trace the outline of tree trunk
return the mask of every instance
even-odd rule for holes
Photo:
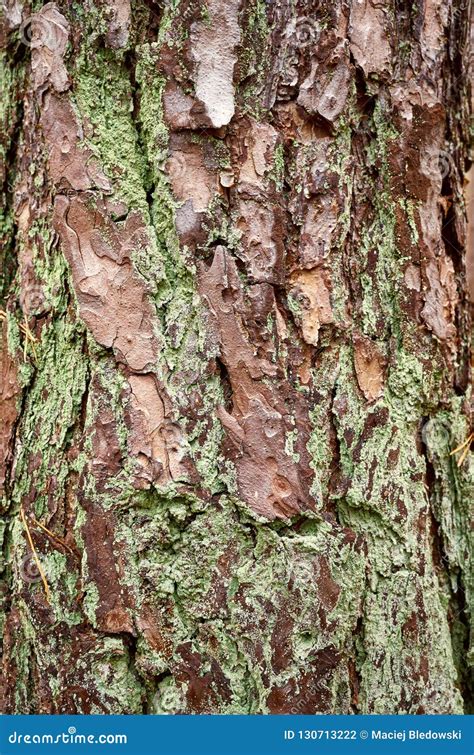
[[[469,25],[467,0],[308,2],[284,0],[97,0],[42,2],[5,2],[4,208],[2,274],[1,431],[2,497],[3,713],[459,713],[469,709],[469,619],[474,594],[468,540],[474,469],[469,453],[469,433],[470,325],[465,273],[466,229],[463,177],[468,167]]]

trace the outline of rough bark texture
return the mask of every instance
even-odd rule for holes
[[[92,0],[34,3],[7,0],[4,15],[4,187],[0,408],[3,658],[2,711],[11,713],[458,713],[469,709],[469,619],[474,601],[469,536],[474,470],[471,454],[449,452],[469,438],[470,325],[465,273],[466,229],[463,177],[469,166],[469,13],[466,0],[358,0],[319,2],[288,0]]]

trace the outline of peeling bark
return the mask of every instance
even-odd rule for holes
[[[471,375],[464,176],[469,167],[469,12],[464,0],[433,0],[419,5],[361,0],[345,3],[171,0],[163,3],[120,0],[6,2],[3,64],[6,99],[2,137],[3,170],[0,389],[1,531],[2,712],[13,713],[455,713],[472,711],[469,639],[473,600],[471,523],[474,467],[469,451]],[[37,570],[21,513],[25,518],[48,582],[50,600]]]

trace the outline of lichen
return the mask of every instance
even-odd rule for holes
[[[56,483],[55,496],[64,496],[68,467],[62,453],[71,440],[71,431],[75,424],[85,389],[89,366],[82,349],[82,337],[81,328],[65,319],[57,319],[44,328],[40,342],[36,347],[37,372],[33,383],[30,387],[21,418],[21,430],[24,441],[16,462],[15,483],[12,492],[12,501],[19,504],[34,483],[37,493],[35,511],[38,518],[45,512],[49,481],[53,475]],[[29,467],[32,454],[38,459],[34,469]]]
[[[84,144],[91,150],[105,170],[107,176],[113,180],[118,198],[127,203],[131,209],[139,209],[148,218],[148,206],[146,196],[147,188],[150,184],[146,160],[139,143],[139,138],[132,119],[133,105],[131,84],[123,63],[118,60],[112,52],[102,49],[96,49],[92,54],[86,46],[76,63],[74,96],[76,105],[85,128]]]
[[[295,451],[295,443],[297,442],[298,434],[297,428],[293,430],[286,433],[286,437],[285,446],[285,452],[292,458],[295,463],[298,463],[300,459],[300,455]]]
[[[285,167],[284,146],[282,142],[276,145],[274,152],[272,169],[269,172],[268,177],[274,182],[276,191],[280,192],[283,188],[285,173]]]

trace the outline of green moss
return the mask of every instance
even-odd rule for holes
[[[66,449],[71,438],[71,432],[76,422],[88,375],[88,362],[82,350],[82,335],[76,326],[64,320],[56,320],[43,329],[41,342],[35,346],[37,357],[37,373],[34,383],[30,386],[22,415],[20,428],[23,442],[16,464],[15,483],[12,493],[12,501],[20,503],[34,485],[36,491],[35,509],[38,519],[45,509],[49,481],[54,474],[56,487],[54,496],[63,497],[69,468],[62,452]],[[33,471],[29,466],[32,455],[38,460]]]
[[[34,656],[34,644],[35,634],[33,626],[27,612],[25,605],[22,600],[19,605],[19,612],[21,620],[21,624],[19,630],[14,639],[14,644],[13,653],[15,660],[17,676],[14,699],[15,706],[15,710],[26,712],[33,710],[36,703],[36,696],[31,694],[29,682],[31,658]]]
[[[362,589],[363,558],[325,523],[313,523],[311,534],[297,535],[288,527],[284,537],[266,526],[244,523],[233,502],[221,496],[218,505],[206,506],[202,501],[187,499],[171,501],[158,495],[142,492],[142,503],[129,510],[116,536],[129,559],[128,580],[137,584],[146,580],[157,606],[173,605],[168,617],[172,627],[174,663],[180,663],[179,645],[189,641],[202,664],[199,673],[204,676],[216,662],[222,671],[230,691],[230,701],[219,703],[219,713],[266,712],[267,684],[284,684],[291,675],[299,673],[318,648],[334,643],[342,650],[348,637],[348,627],[355,624],[358,604],[356,597]],[[149,711],[157,713],[184,711],[187,684],[166,676],[153,691],[152,679],[155,674],[164,674],[170,667],[169,655],[150,647],[143,637],[137,646],[137,668],[146,686],[150,686]],[[332,577],[340,587],[331,612],[331,635],[318,625],[317,612],[319,589],[315,580],[319,567],[314,565],[322,555],[331,565]],[[283,609],[294,623],[288,642],[293,644],[291,667],[281,672],[272,671],[274,636]],[[257,641],[262,646],[262,663],[255,665],[252,649]],[[310,632],[303,651],[300,638]],[[263,673],[271,676],[264,684]]]
[[[307,446],[311,458],[310,465],[313,471],[313,480],[311,486],[311,493],[317,505],[318,510],[322,509],[327,498],[331,463],[333,454],[330,435],[331,429],[328,421],[331,415],[330,400],[339,358],[338,350],[326,350],[326,359],[323,367],[317,367],[312,371],[313,385],[317,399],[309,413],[309,421],[312,428]]]
[[[287,295],[286,299],[289,309],[295,317],[295,318],[299,318],[301,316],[302,310],[300,302],[290,294]]]
[[[296,452],[294,447],[298,437],[298,432],[295,428],[294,430],[287,432],[285,442],[285,451],[292,459],[297,464],[300,460],[300,455]]]
[[[162,326],[162,333],[164,341],[164,356],[169,368],[175,369],[183,355],[191,332],[195,332],[201,327],[197,321],[199,302],[195,295],[194,267],[180,247],[175,225],[176,203],[172,195],[167,175],[164,171],[164,164],[167,157],[168,134],[163,118],[162,96],[165,83],[164,79],[156,77],[153,53],[149,46],[143,46],[137,67],[136,75],[141,91],[140,121],[142,138],[154,185],[151,213],[157,248],[156,255],[164,268],[164,273],[158,282],[154,280],[149,281],[155,290],[155,301]],[[149,274],[137,257],[138,270],[148,279],[154,275],[153,264]],[[174,334],[172,340],[168,335],[171,330]]]
[[[359,646],[358,664],[362,681],[361,712],[386,713],[394,709],[400,710],[400,699],[407,682],[405,675],[409,658],[427,654],[431,674],[443,680],[438,698],[407,701],[403,711],[416,712],[418,704],[425,706],[427,711],[461,712],[461,699],[455,688],[457,675],[452,652],[450,630],[443,604],[445,587],[439,583],[433,563],[425,557],[431,548],[429,529],[420,530],[420,524],[429,509],[425,481],[426,464],[418,445],[419,419],[424,400],[423,369],[415,357],[400,352],[401,360],[390,372],[386,397],[369,410],[354,384],[348,353],[342,352],[334,406],[345,406],[344,413],[334,412],[339,445],[341,473],[349,488],[337,502],[339,521],[364,537],[368,549],[369,583],[363,625],[363,645]],[[426,618],[410,636],[402,628],[411,615],[416,604]],[[423,556],[424,576],[418,576],[417,565]],[[378,668],[375,658],[383,656],[383,669]]]
[[[389,193],[381,193],[374,198],[375,215],[371,223],[364,230],[360,247],[361,263],[363,268],[368,267],[369,255],[375,252],[376,256],[375,270],[365,271],[361,273],[361,280],[363,291],[362,311],[364,332],[368,335],[374,337],[386,336],[399,317],[399,311],[397,303],[397,285],[401,275],[398,260],[395,230],[396,222],[393,203]],[[381,315],[382,311],[384,313],[382,334],[380,333]]]
[[[273,157],[273,164],[270,172],[269,173],[269,178],[274,182],[276,190],[280,192],[283,188],[285,173],[285,169],[284,146],[282,142],[276,145]]]
[[[84,143],[96,157],[109,179],[113,181],[118,198],[126,202],[131,209],[140,209],[146,218],[148,214],[146,190],[149,185],[146,160],[139,143],[138,135],[132,119],[133,107],[132,89],[124,64],[119,61],[113,53],[105,49],[96,49],[92,55],[88,49],[84,47],[82,55],[78,60],[74,74],[75,83],[74,96],[81,119],[85,126]]]
[[[82,570],[85,580],[85,584],[84,595],[82,603],[82,608],[86,617],[93,627],[97,627],[96,614],[97,608],[100,602],[100,597],[98,589],[94,582],[87,580],[87,572],[86,559],[83,559],[83,566]]]
[[[343,257],[346,243],[351,226],[352,218],[353,172],[351,168],[352,154],[352,123],[348,115],[342,114],[338,119],[334,142],[328,147],[328,170],[334,172],[338,178],[338,187],[340,196],[342,200],[342,206],[339,212],[331,252],[333,260],[332,269],[332,281],[331,304],[334,316],[336,322],[344,323],[346,318],[347,290],[347,283],[344,273]],[[351,104],[355,98],[355,91],[351,95]]]
[[[70,571],[65,554],[56,551],[41,554],[40,560],[46,576],[50,591],[50,599],[56,624],[62,622],[71,627],[80,624],[83,619],[76,602],[77,588],[79,573]],[[43,590],[42,582],[37,582],[37,589]]]
[[[7,311],[6,315],[7,337],[7,345],[10,356],[15,357],[21,349],[23,349],[24,344],[18,321],[11,312]]]
[[[218,380],[208,374],[208,362],[215,354],[207,339],[202,306],[195,287],[195,269],[185,250],[180,246],[175,227],[176,204],[163,166],[168,154],[168,133],[163,118],[162,96],[165,80],[155,76],[155,48],[145,45],[141,49],[136,74],[141,93],[140,119],[142,139],[153,179],[154,188],[151,215],[155,233],[157,253],[165,273],[156,287],[155,302],[161,327],[163,374],[169,394],[178,402],[205,383],[206,389],[200,392],[204,402],[201,421],[189,435],[189,449],[205,485],[214,492],[223,490],[223,483],[219,481],[221,431],[220,422],[215,417],[215,406],[223,401],[222,389]],[[218,148],[216,160],[227,161],[229,153]],[[137,260],[140,272],[148,278],[141,261]],[[188,375],[192,371],[194,386],[190,385]]]
[[[417,357],[401,348],[396,351],[396,357],[391,365],[389,370],[386,391],[386,399],[390,406],[393,416],[397,416],[399,422],[404,423],[408,421],[416,422],[422,412],[427,406],[433,393],[432,387],[434,382],[432,373],[425,369]]]
[[[401,206],[404,210],[406,214],[408,223],[410,230],[412,244],[415,245],[419,242],[419,233],[417,228],[415,215],[416,205],[412,200],[405,198],[400,198],[399,202]]]
[[[144,690],[138,677],[133,668],[128,650],[125,647],[122,639],[113,637],[103,637],[98,643],[90,654],[89,659],[86,654],[83,659],[88,665],[88,673],[93,689],[97,690],[96,697],[99,701],[107,701],[109,710],[115,714],[132,713],[137,714],[143,711]],[[104,713],[102,706],[93,703],[91,713]]]
[[[403,691],[412,673],[419,673],[418,664],[426,663],[429,675],[438,680],[438,686],[425,695],[421,690],[415,697],[406,701],[403,709],[408,713],[418,713],[421,707],[426,713],[463,713],[462,699],[457,689],[457,675],[454,667],[450,635],[445,613],[440,602],[436,581],[431,574],[424,576],[401,571],[387,579],[378,579],[374,590],[368,593],[365,601],[364,646],[361,650],[361,710],[377,714],[386,714],[392,712],[403,696]],[[421,595],[425,607],[421,618],[419,612]],[[408,621],[415,627],[410,634],[405,627]]]
[[[242,28],[241,49],[239,55],[239,64],[240,80],[245,85],[238,90],[237,95],[243,111],[261,121],[265,116],[266,111],[263,102],[263,93],[269,57],[266,53],[271,31],[267,17],[267,7],[264,0],[252,0],[246,21]]]
[[[2,93],[0,108],[0,126],[2,135],[0,139],[0,161],[5,169],[4,183],[0,200],[0,308],[5,308],[5,304],[15,272],[17,263],[15,244],[16,227],[12,203],[12,196],[16,175],[16,168],[9,152],[15,148],[15,142],[21,143],[22,138],[21,131],[21,94],[23,86],[26,67],[24,62],[13,62],[6,52],[1,52],[0,57],[0,89]]]
[[[172,676],[168,676],[160,682],[152,698],[149,712],[153,714],[178,714],[185,711],[185,697],[183,693],[183,689],[176,682]]]
[[[467,689],[466,700],[472,698],[472,669],[474,662],[472,639],[469,629],[474,619],[474,575],[473,562],[474,544],[471,524],[473,512],[474,488],[474,467],[473,456],[470,452],[461,466],[457,463],[461,453],[453,455],[452,450],[462,444],[469,434],[469,426],[463,413],[462,398],[451,400],[451,406],[439,412],[426,423],[423,429],[423,438],[434,474],[431,497],[434,517],[438,523],[442,562],[448,576],[448,583],[445,587],[450,614],[453,618],[452,625],[453,651],[458,672]]]

